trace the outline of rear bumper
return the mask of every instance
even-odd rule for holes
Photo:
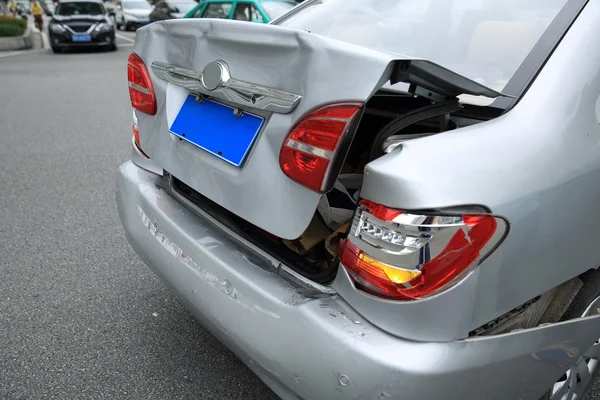
[[[580,354],[575,350],[588,348],[600,334],[597,316],[506,335],[447,343],[418,343],[394,337],[378,329],[357,313],[339,295],[317,295],[285,280],[273,270],[273,262],[260,252],[227,233],[226,229],[200,211],[193,211],[170,193],[163,179],[128,162],[119,167],[117,183],[117,201],[120,218],[131,246],[159,277],[212,333],[233,351],[280,396],[286,399],[431,399],[538,399]]]

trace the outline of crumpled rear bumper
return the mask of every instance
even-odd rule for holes
[[[235,353],[280,396],[286,399],[330,400],[335,399],[502,399],[537,399],[600,335],[600,319],[593,317],[499,336],[446,343],[418,343],[391,336],[375,327],[351,308],[337,295],[323,294],[319,297],[285,280],[272,270],[273,263],[258,250],[227,233],[225,228],[200,211],[194,211],[164,188],[164,179],[127,162],[118,170],[117,201],[120,217],[130,244],[167,286],[171,288],[203,324]]]

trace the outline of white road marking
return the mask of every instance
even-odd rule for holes
[[[9,56],[13,56],[25,53],[31,51],[29,50],[20,50],[22,51],[18,51],[4,52],[0,53],[0,58],[9,57]]]
[[[132,43],[118,43],[117,46],[120,47],[132,47],[135,45]]]
[[[118,33],[115,34],[116,37],[129,42],[134,43],[135,41],[135,39],[133,39],[127,36],[122,35]]]

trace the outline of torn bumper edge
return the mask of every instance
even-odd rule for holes
[[[468,399],[538,399],[553,382],[595,342],[600,332],[600,317],[586,318],[504,335],[446,343],[413,342],[392,336],[378,329],[357,313],[338,294],[312,299],[305,291],[270,271],[270,264],[248,245],[230,236],[209,217],[186,207],[160,186],[165,178],[145,171],[128,161],[119,168],[117,183],[117,202],[119,213],[128,241],[138,254],[201,322],[252,369],[272,389],[284,399],[377,399],[387,397],[401,399],[425,398]]]

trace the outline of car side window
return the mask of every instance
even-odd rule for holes
[[[191,17],[194,18],[200,18],[200,17],[204,10],[204,8],[201,4],[194,12]]]
[[[203,14],[202,13],[202,18],[209,18],[228,19],[232,8],[232,3],[212,3],[207,5]]]
[[[262,16],[260,12],[254,5],[246,3],[238,3],[235,10],[233,19],[238,20],[244,21],[263,20]]]

